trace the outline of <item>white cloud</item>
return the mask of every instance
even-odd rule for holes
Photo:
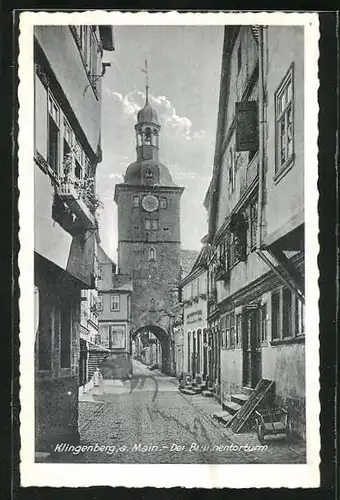
[[[203,140],[207,135],[204,130],[197,131],[193,131],[193,125],[191,120],[187,117],[178,115],[174,106],[166,96],[155,96],[150,94],[149,98],[156,111],[160,118],[162,125],[167,129],[173,131],[178,138],[183,138],[188,141],[195,140]],[[120,93],[116,92],[111,93],[122,106],[124,115],[135,120],[136,120],[138,111],[142,108],[145,101],[145,93],[140,91],[133,91],[124,96]]]
[[[123,182],[123,175],[115,173],[111,173],[109,176],[110,179],[114,179],[114,180],[119,182]]]
[[[196,132],[194,132],[193,137],[194,140],[201,140],[206,138],[207,136],[207,134],[205,130],[201,129],[200,131]]]

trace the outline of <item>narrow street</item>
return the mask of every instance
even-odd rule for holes
[[[152,372],[139,362],[134,360],[133,365],[134,376],[132,380],[124,381],[105,380],[100,387],[92,389],[80,399],[79,426],[81,438],[81,450],[57,449],[53,456],[53,460],[71,463],[199,463],[225,464],[230,463],[262,463],[268,460],[268,452],[264,452],[254,436],[244,442],[251,445],[249,449],[240,448],[240,443],[230,436],[194,403],[195,398],[208,399],[198,395],[192,399],[179,393],[177,379],[163,375],[159,372]],[[287,447],[282,448],[276,458],[279,462],[287,460]],[[298,455],[291,453],[290,461],[302,461]]]

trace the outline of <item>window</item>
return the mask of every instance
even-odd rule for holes
[[[71,364],[71,335],[72,331],[71,312],[71,308],[69,303],[65,302],[61,305],[60,316],[60,321],[61,325],[60,334],[60,364],[61,368],[70,368]]]
[[[140,230],[140,226],[139,225],[135,225],[133,226],[134,230],[140,231],[138,230]]]
[[[106,348],[109,348],[109,336],[110,338],[109,332],[110,328],[109,325],[100,325],[100,329],[101,345]]]
[[[292,337],[292,293],[288,288],[284,288],[282,292],[282,338]]]
[[[75,177],[80,180],[83,179],[83,159],[84,153],[78,140],[76,138],[75,145]]]
[[[139,207],[140,203],[140,197],[138,196],[133,196],[133,206],[134,208]]]
[[[260,311],[260,339],[261,343],[266,342],[267,340],[267,308],[266,304],[265,304],[261,306]]]
[[[145,130],[144,137],[144,141],[146,145],[150,145],[151,143],[151,130],[148,126]]]
[[[103,303],[102,296],[98,296],[97,299],[97,309],[98,311],[102,311],[103,309]]]
[[[161,197],[160,200],[160,208],[162,209],[166,209],[167,207],[167,198],[165,197]]]
[[[279,290],[272,293],[272,340],[280,340],[291,339],[304,334],[304,317],[303,304],[290,289],[284,287]]]
[[[125,325],[112,325],[110,329],[110,348],[117,349],[124,349],[126,346]]]
[[[293,125],[293,72],[292,67],[282,83],[275,96],[276,112],[276,123],[277,139],[276,147],[277,151],[276,158],[276,172],[279,171],[286,166],[293,156],[293,132],[294,134]]]
[[[235,340],[236,346],[240,346],[242,342],[242,314],[237,314],[236,317],[236,336]]]
[[[170,230],[170,228],[168,227],[164,227],[163,230],[165,232],[169,232]]]
[[[230,348],[235,348],[235,314],[234,312],[230,314]]]
[[[158,230],[158,220],[152,220],[151,223],[151,229],[154,230]]]
[[[63,128],[63,138],[64,136],[63,143],[63,159],[64,165],[66,161],[71,152],[71,150],[73,143],[73,132],[68,122],[64,116],[63,123],[64,127]]]
[[[280,334],[280,292],[274,292],[271,297],[272,319],[272,339],[274,340],[279,338]]]
[[[145,228],[146,230],[150,230],[151,228],[151,220],[149,219],[145,219]]]
[[[118,295],[111,295],[110,310],[113,311],[119,311],[120,309],[120,296]]]
[[[149,250],[149,261],[155,261],[156,259],[156,252],[154,248],[152,246]]]
[[[48,108],[49,112],[48,127],[48,162],[51,168],[57,176],[59,173],[59,154],[60,148],[59,144],[60,136],[60,109],[54,98],[49,93],[48,100]]]
[[[237,58],[237,64],[238,72],[239,74],[242,64],[242,58],[241,41],[238,47]]]
[[[228,159],[227,163],[228,173],[228,189],[230,195],[235,189],[235,173],[234,156],[233,149],[229,147]]]
[[[228,349],[230,346],[230,314],[226,315],[226,322],[225,341],[225,345]]]
[[[220,324],[221,340],[221,348],[226,347],[226,340],[225,336],[226,332],[225,330],[226,324],[226,317],[224,316],[222,316],[220,320]]]
[[[304,306],[302,302],[295,296],[294,297],[294,305],[295,331],[295,335],[303,335],[304,333]]]
[[[92,176],[91,167],[91,163],[87,156],[84,153],[84,174],[85,178],[93,177]]]

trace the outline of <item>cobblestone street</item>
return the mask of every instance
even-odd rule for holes
[[[81,438],[81,449],[73,450],[61,444],[49,461],[77,463],[200,463],[224,464],[231,463],[304,463],[305,459],[303,447],[292,447],[283,441],[270,443],[267,450],[262,447],[254,434],[235,435],[214,421],[210,416],[219,406],[215,400],[210,400],[199,395],[193,397],[185,396],[178,392],[178,379],[150,371],[139,362],[134,362],[134,372],[135,378],[131,381],[105,381],[101,387],[92,389],[81,397],[79,412],[79,427]]]

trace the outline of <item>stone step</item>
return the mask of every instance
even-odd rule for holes
[[[231,401],[240,405],[243,406],[244,403],[249,399],[249,395],[246,395],[242,393],[237,393],[239,394],[232,394],[231,397]]]
[[[230,415],[228,412],[227,415],[223,416],[221,419],[221,423],[225,425],[229,424],[229,422],[233,419],[233,415]]]
[[[221,421],[223,417],[230,417],[230,414],[226,411],[217,411],[219,412],[214,412],[212,415],[213,418],[219,421]]]
[[[226,401],[222,403],[222,408],[226,411],[231,415],[234,415],[242,406],[234,402],[228,401]]]
[[[198,394],[195,391],[190,389],[184,388],[185,389],[181,389],[181,392],[184,394],[189,395],[193,395]]]
[[[192,389],[196,394],[197,392],[197,394],[202,392],[202,389],[201,388],[197,386],[193,386]]]
[[[202,393],[203,396],[208,397],[213,397],[213,393],[209,390],[203,390]]]
[[[242,387],[242,393],[248,396],[250,396],[254,390],[255,389],[253,389],[249,387]]]

